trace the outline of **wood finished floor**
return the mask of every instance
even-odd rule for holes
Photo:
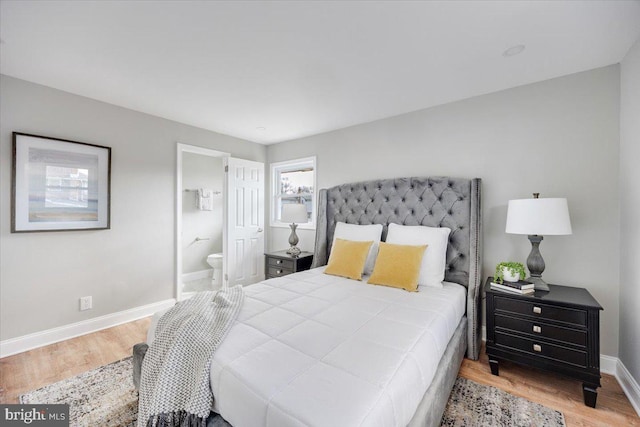
[[[147,318],[12,356],[0,359],[0,403],[17,403],[20,395],[26,392],[121,359],[130,355],[132,346],[145,339],[151,318]],[[604,374],[595,409],[583,406],[581,383],[553,374],[512,364],[507,362],[501,363],[499,377],[491,375],[487,358],[483,350],[480,361],[464,360],[460,375],[479,383],[493,386],[563,412],[568,427],[585,426],[640,426],[640,420],[614,377]]]
[[[133,345],[146,340],[146,332],[150,324],[151,318],[147,318],[128,323],[111,328],[0,359],[0,403],[18,403],[19,396],[24,393],[79,374],[127,357],[131,355]]]

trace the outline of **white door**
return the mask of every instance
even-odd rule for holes
[[[228,201],[227,206],[227,230],[226,283],[230,286],[237,284],[247,285],[264,280],[264,206],[265,201],[264,192],[265,187],[264,164],[247,160],[228,157],[226,163]]]

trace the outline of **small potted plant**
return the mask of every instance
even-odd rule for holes
[[[503,281],[512,282],[516,282],[526,277],[526,273],[523,264],[518,262],[512,262],[501,262],[497,265],[495,270],[494,279],[496,283],[503,283]]]

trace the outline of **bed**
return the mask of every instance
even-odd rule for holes
[[[481,247],[480,180],[444,177],[419,177],[380,180],[341,185],[319,191],[315,250],[312,270],[269,280],[246,287],[244,304],[235,323],[211,360],[210,382],[215,398],[215,410],[234,426],[365,425],[438,426],[463,358],[477,359],[480,347],[480,271]],[[337,223],[362,225],[381,224],[383,242],[390,224],[451,228],[446,251],[446,270],[442,288],[420,287],[417,293],[381,286],[325,274],[324,270],[331,253]],[[151,326],[148,342],[154,338]]]

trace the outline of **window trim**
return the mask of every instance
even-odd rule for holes
[[[289,167],[293,168],[300,165],[310,162],[313,168],[313,187],[314,191],[312,199],[312,203],[311,222],[302,224],[298,224],[298,229],[304,229],[315,230],[316,226],[317,206],[317,169],[316,156],[301,158],[271,163],[270,168],[271,191],[270,192],[271,199],[270,214],[270,227],[289,228],[290,224],[276,220],[276,209],[278,205],[278,198],[281,197],[278,193],[279,183],[276,177],[276,173]]]

